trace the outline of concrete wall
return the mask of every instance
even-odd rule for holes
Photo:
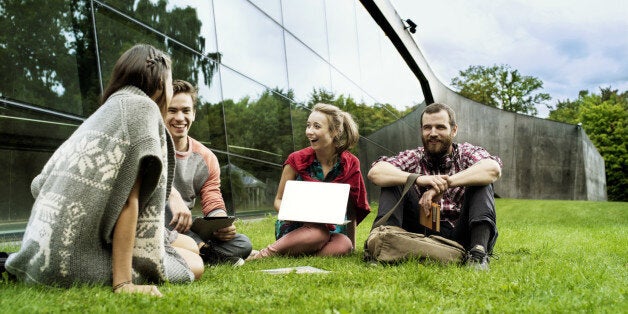
[[[501,178],[495,185],[496,194],[500,197],[538,199],[607,200],[604,161],[584,132],[579,126],[551,121],[490,107],[465,98],[450,89],[438,80],[409,32],[405,30],[403,22],[388,0],[369,1],[362,0],[363,4],[385,32],[419,80],[427,101],[441,102],[449,105],[456,111],[459,128],[455,142],[467,142],[484,147],[491,153],[500,157],[504,165]],[[421,104],[417,110],[403,119],[379,130],[360,142],[359,153],[364,173],[368,172],[371,163],[380,155],[392,155],[404,150],[420,146],[419,117],[426,104]],[[369,183],[368,191],[371,200],[377,200],[377,187]]]

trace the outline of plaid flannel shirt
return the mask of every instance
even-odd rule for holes
[[[502,168],[503,164],[499,157],[490,155],[484,148],[470,144],[465,142],[460,144],[454,143],[452,153],[442,157],[438,160],[432,160],[425,154],[423,146],[415,149],[403,151],[396,156],[390,157],[382,156],[375,161],[372,165],[380,161],[384,161],[390,163],[405,172],[414,173],[419,173],[422,175],[452,175],[457,173],[470,167],[477,162],[483,159],[491,159],[497,161]],[[454,187],[447,190],[440,201],[441,211],[441,220],[447,221],[453,227],[459,219],[465,187]],[[424,187],[418,187],[414,185],[420,195],[429,188]]]

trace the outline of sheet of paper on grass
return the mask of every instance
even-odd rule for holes
[[[299,266],[297,267],[292,267],[282,268],[272,269],[262,270],[260,271],[265,272],[271,274],[282,274],[295,273],[299,274],[318,273],[329,273],[330,271],[325,270],[317,268],[310,266]]]

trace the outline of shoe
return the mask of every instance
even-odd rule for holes
[[[249,255],[246,260],[250,260],[255,258],[254,257],[259,253],[259,250],[255,250],[253,249]]]
[[[6,272],[5,264],[8,257],[8,253],[6,252],[0,252],[0,275],[5,272]]]
[[[485,249],[482,245],[477,245],[467,252],[466,259],[466,265],[470,268],[477,270],[484,271],[489,271],[489,257]]]
[[[205,243],[199,250],[199,254],[203,260],[205,264],[209,264],[211,266],[228,264],[226,265],[232,265],[233,267],[237,267],[241,266],[245,263],[244,259],[237,256],[229,256],[224,253],[220,251],[215,249],[211,243]]]

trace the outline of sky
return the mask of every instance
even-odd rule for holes
[[[391,0],[402,20],[410,19],[418,25],[414,38],[438,78],[449,87],[453,78],[473,64],[489,67],[495,65],[507,65],[525,75],[538,78],[544,82],[542,92],[548,93],[553,98],[547,104],[554,106],[560,100],[575,100],[582,89],[599,94],[600,87],[610,87],[621,92],[628,90],[628,1],[622,0],[458,0],[428,1],[424,0]],[[539,117],[547,117],[549,110],[543,105],[537,107]]]

